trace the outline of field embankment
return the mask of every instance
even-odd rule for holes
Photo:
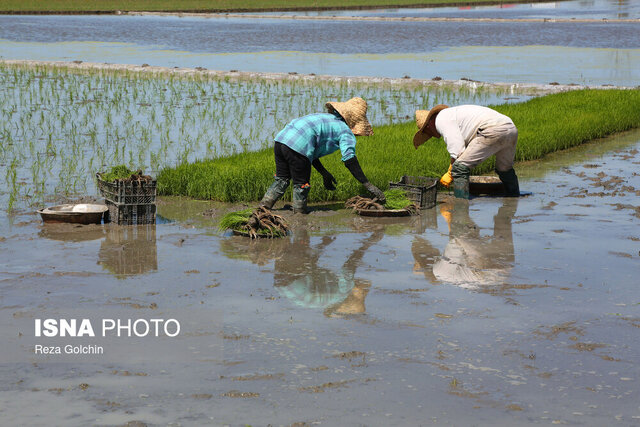
[[[497,105],[495,109],[511,117],[519,130],[519,137],[516,161],[524,161],[538,159],[549,153],[569,148],[592,140],[640,126],[640,90],[582,90],[543,96],[523,103]],[[164,169],[158,174],[158,185],[161,193],[167,195],[179,195],[230,202],[259,200],[272,181],[275,168],[272,148],[254,152],[244,153],[212,160],[205,160]],[[376,127],[372,137],[358,137],[357,154],[366,176],[378,187],[387,188],[389,181],[396,181],[403,175],[438,176],[446,171],[449,160],[443,140],[432,140],[415,151],[411,142],[417,127],[412,121],[402,124]],[[322,159],[324,165],[338,180],[337,190],[333,192],[324,189],[320,175],[313,171],[311,181],[311,201],[342,200],[362,191],[360,184],[353,178],[342,164],[339,153],[335,153]],[[493,168],[493,158],[476,167],[475,173],[490,172]]]

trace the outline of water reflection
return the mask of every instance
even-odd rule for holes
[[[105,237],[106,233],[103,226],[95,224],[85,225],[61,223],[53,223],[49,224],[43,224],[41,229],[38,233],[38,237],[46,238],[52,240],[70,242],[81,242],[99,239]]]
[[[287,247],[290,243],[288,238],[278,239],[262,239],[252,240],[247,238],[234,236],[220,241],[220,248],[222,252],[227,258],[232,259],[248,261],[259,266],[264,266],[276,259],[282,257]]]
[[[367,250],[376,243],[380,241],[384,235],[384,228],[380,227],[363,240],[360,246],[349,255],[340,268],[330,268],[323,266],[322,259],[335,237],[324,236],[318,244],[312,246],[307,230],[302,230],[296,234],[293,241],[287,248],[283,256],[275,261],[274,285],[280,294],[298,306],[309,308],[323,308],[325,316],[365,313],[365,299],[370,287],[370,282],[355,277],[355,272]]]
[[[112,226],[106,227],[106,238],[101,242],[98,264],[118,278],[123,278],[130,275],[142,274],[157,270],[158,266],[157,260],[156,227],[155,224],[143,226]]]
[[[416,237],[412,245],[412,251],[415,260],[414,271],[423,273],[427,279],[434,283],[448,283],[471,289],[500,286],[507,282],[515,260],[512,230],[512,221],[517,209],[518,199],[505,199],[495,216],[492,235],[485,236],[480,233],[480,229],[470,216],[468,201],[456,200],[440,204],[440,213],[449,226],[449,241],[442,253],[423,237]]]
[[[274,265],[273,282],[278,294],[298,307],[321,309],[327,317],[335,316],[366,313],[365,300],[371,284],[367,281],[356,277],[355,273],[365,253],[384,237],[387,226],[380,224],[367,228],[362,234],[368,235],[355,250],[351,250],[352,241],[347,242],[348,248],[341,247],[335,236],[323,236],[317,243],[313,243],[307,228],[301,227],[294,230],[292,239],[259,239],[255,241],[238,237],[222,240],[220,244],[221,250],[228,258],[247,260],[261,266],[273,261]],[[345,259],[340,254],[349,254]],[[331,268],[332,264],[340,267]],[[342,258],[336,262],[336,257]]]

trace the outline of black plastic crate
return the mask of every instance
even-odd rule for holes
[[[136,225],[155,224],[156,220],[156,208],[155,204],[134,205],[116,204],[105,198],[105,202],[108,208],[108,217],[106,217],[105,222],[112,222],[121,225]]]
[[[438,178],[426,177],[418,177],[408,176],[404,175],[398,183],[390,182],[389,185],[389,189],[401,189],[405,191],[408,199],[418,205],[420,209],[428,209],[434,207],[436,204]]]
[[[155,179],[150,182],[139,181],[125,182],[120,181],[114,182],[109,182],[102,179],[100,173],[97,173],[98,188],[100,193],[106,200],[119,205],[140,205],[155,204],[156,194],[157,188]]]
[[[121,225],[136,225],[155,224],[156,218],[156,179],[150,182],[142,181],[137,181],[125,182],[121,181],[111,182],[103,180],[100,173],[97,173],[98,190],[103,197],[108,208],[108,215],[105,215],[105,222],[109,221]]]

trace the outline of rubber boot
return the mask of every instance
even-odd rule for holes
[[[470,168],[455,161],[452,166],[451,173],[453,179],[453,183],[454,195],[456,198],[469,199],[469,177],[471,172]]]
[[[276,177],[272,185],[268,188],[261,201],[260,200],[260,205],[265,207],[271,209],[278,199],[283,196],[289,184],[289,180],[284,179]]]
[[[505,188],[505,195],[511,197],[519,197],[520,195],[519,184],[517,176],[514,169],[512,168],[507,171],[496,171]]]
[[[310,186],[308,183],[301,186],[294,186],[293,193],[293,210],[294,214],[297,213],[307,214],[307,199],[310,188]]]

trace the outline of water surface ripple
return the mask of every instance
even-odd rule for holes
[[[0,16],[0,59],[68,60],[176,67],[203,67],[216,70],[313,73],[346,76],[400,77],[459,79],[464,77],[487,82],[566,83],[635,86],[640,80],[640,27],[637,23],[604,23],[428,22],[310,21],[273,19],[180,17],[174,16]]]
[[[415,53],[439,51],[452,47],[469,46],[527,46],[534,45],[597,48],[640,49],[640,26],[632,23],[591,23],[445,22],[307,21],[264,19],[215,19],[148,16],[0,16],[0,39],[18,42],[54,43],[59,42],[105,42],[126,43],[181,51],[215,53],[277,51],[296,51],[316,53],[362,54]]]

